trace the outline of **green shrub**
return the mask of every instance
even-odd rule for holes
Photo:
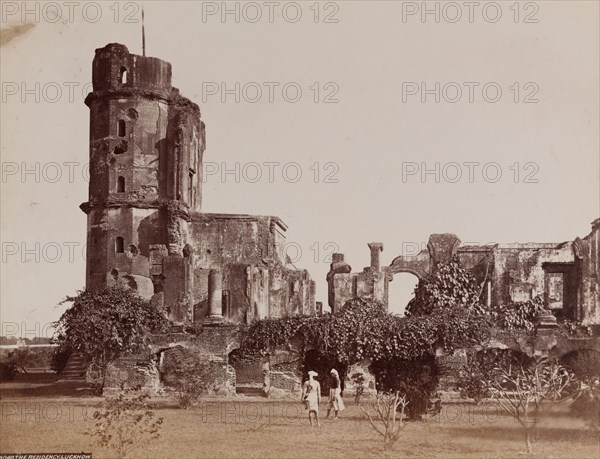
[[[55,347],[50,364],[50,368],[56,373],[59,374],[63,371],[67,364],[69,359],[72,354],[72,350],[68,347]]]
[[[86,430],[85,434],[93,437],[98,445],[111,451],[119,459],[126,458],[134,451],[147,447],[148,443],[157,440],[160,436],[160,431],[163,421],[162,417],[156,418],[154,411],[148,404],[149,395],[143,394],[132,395],[131,391],[105,399],[100,410],[96,410],[93,415],[94,424]]]
[[[407,401],[406,414],[413,419],[420,419],[432,406],[432,399],[436,391],[439,380],[439,371],[433,355],[426,355],[422,357],[408,360],[400,359],[390,361],[384,360],[377,361],[372,364],[370,369],[375,376],[378,392],[397,392],[405,395]]]
[[[471,350],[467,351],[467,362],[459,369],[459,375],[457,379],[456,388],[464,398],[471,398],[477,403],[490,396],[488,382],[495,374],[495,369],[499,367],[520,366],[527,368],[534,363],[533,359],[520,352],[507,349],[498,349],[494,348],[479,351]]]
[[[13,380],[18,372],[17,365],[12,361],[2,361],[0,364],[0,380],[5,381],[9,381]]]
[[[211,376],[214,364],[207,362],[199,361],[197,353],[192,352],[185,349],[177,348],[169,351],[162,368],[163,380],[166,386],[170,388],[172,397],[176,400],[181,408],[187,409],[191,406],[207,391],[212,380]]]

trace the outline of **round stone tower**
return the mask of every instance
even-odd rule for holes
[[[205,146],[205,133],[198,106],[182,96],[171,84],[171,64],[160,59],[132,54],[122,44],[110,44],[96,51],[93,63],[93,90],[84,101],[90,110],[90,135],[89,158],[90,171],[89,200],[80,206],[88,216],[86,288],[91,289],[118,283],[134,288],[142,297],[149,298],[162,291],[162,259],[171,256],[182,258],[190,256],[188,242],[190,214],[201,211],[202,156]]]

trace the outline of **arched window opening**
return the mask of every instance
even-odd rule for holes
[[[419,280],[414,274],[406,272],[394,274],[393,281],[389,283],[388,306],[388,312],[394,314],[402,316],[405,314],[405,309],[407,305],[414,296],[414,292]]]
[[[115,252],[118,253],[124,253],[124,241],[123,237],[117,237],[115,243]]]
[[[118,123],[118,136],[121,137],[125,137],[126,135],[126,125],[124,120],[119,120]]]
[[[125,180],[123,176],[119,176],[117,180],[117,192],[121,193],[125,192]]]
[[[119,81],[122,85],[123,84],[127,83],[127,70],[126,68],[122,66],[120,69]]]
[[[194,204],[193,200],[194,184],[194,176],[195,172],[194,170],[190,168],[189,170],[188,179],[188,202],[191,206],[192,205]]]

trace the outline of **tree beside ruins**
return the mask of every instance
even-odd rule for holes
[[[133,291],[116,287],[82,291],[75,296],[69,296],[62,303],[72,303],[55,324],[56,330],[57,354],[66,350],[82,354],[87,363],[94,366],[98,370],[97,384],[100,391],[104,384],[107,365],[127,353],[133,353],[143,350],[152,334],[164,332],[168,329],[169,322],[155,306],[141,298]]]

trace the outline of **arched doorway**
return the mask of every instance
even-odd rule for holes
[[[600,376],[600,351],[592,349],[580,349],[565,354],[560,357],[559,362],[562,365],[573,371],[577,378],[583,381],[589,381]]]
[[[408,272],[401,272],[394,274],[392,281],[388,285],[388,312],[402,316],[404,315],[406,306],[413,297],[415,289],[418,284],[419,278],[414,273]]]
[[[254,356],[250,357],[244,356],[239,349],[234,349],[228,355],[228,363],[235,372],[235,383],[236,393],[258,396],[264,396],[266,363],[269,361],[267,357]]]
[[[590,428],[597,429],[600,424],[600,398],[598,395],[598,380],[600,377],[600,351],[593,349],[580,349],[565,354],[560,357],[559,363],[564,366],[575,374],[576,379],[574,387],[569,388],[573,394],[573,402],[570,406],[571,413],[575,416],[584,419]]]
[[[341,363],[334,357],[330,355],[325,355],[320,353],[314,349],[310,349],[305,352],[303,369],[302,370],[302,383],[308,378],[308,371],[314,371],[318,373],[316,379],[320,382],[323,396],[327,396],[329,393],[329,377],[331,369],[335,368],[339,374],[341,382],[341,389],[343,394],[345,385],[344,382],[347,371],[347,365]]]
[[[499,367],[503,368],[507,368],[510,366],[520,368],[527,368],[535,364],[535,359],[523,352],[518,350],[512,349],[496,348],[492,347],[476,351],[473,355],[474,361],[468,362],[470,365],[474,364],[487,372],[490,372]]]

